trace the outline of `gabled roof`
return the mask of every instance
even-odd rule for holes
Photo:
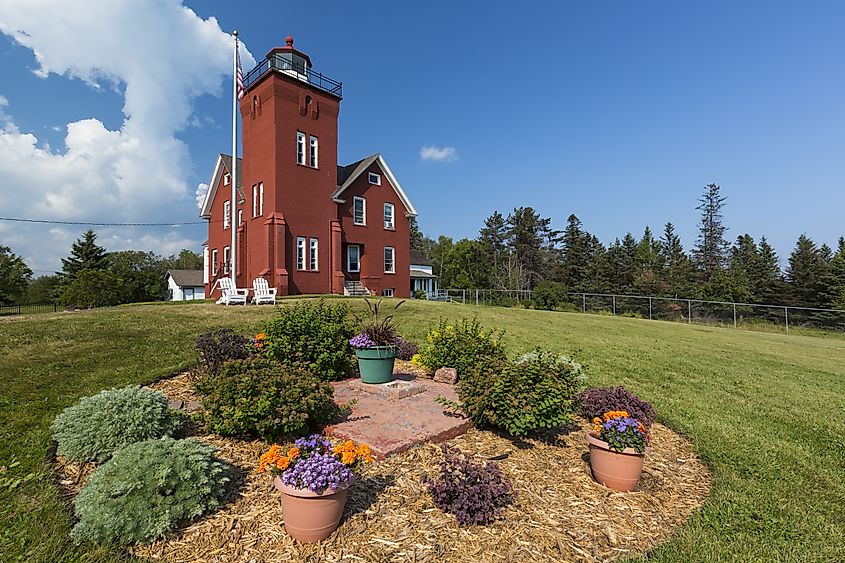
[[[211,208],[216,194],[217,188],[224,173],[230,173],[232,166],[232,156],[221,153],[218,156],[210,182],[203,203],[200,214],[200,218],[210,218],[211,214]],[[243,167],[242,158],[237,159],[236,183],[238,194],[238,201],[242,202],[246,200],[242,189],[242,179]]]
[[[204,285],[203,280],[203,270],[179,270],[173,269],[166,272],[171,277],[178,286],[183,287],[199,287]]]
[[[426,266],[432,266],[432,261],[424,256],[423,253],[417,250],[411,249],[410,252],[410,264]]]
[[[405,207],[407,216],[416,216],[417,212],[407,195],[392,172],[381,154],[377,153],[368,157],[346,166],[338,166],[338,188],[332,196],[333,200],[338,203],[344,203],[345,201],[341,196],[346,189],[372,164],[376,161],[384,173],[394,190]]]

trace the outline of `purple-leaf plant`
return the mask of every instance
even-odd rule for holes
[[[442,449],[444,456],[440,466],[440,476],[436,479],[423,478],[435,503],[442,511],[455,515],[459,526],[490,523],[498,516],[503,508],[513,501],[513,490],[510,480],[504,475],[497,464],[490,462],[481,464],[473,462],[469,456],[459,450],[443,445]]]

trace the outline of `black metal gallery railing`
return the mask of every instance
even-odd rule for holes
[[[281,53],[274,53],[262,61],[243,77],[244,88],[248,88],[252,84],[256,82],[267,73],[274,70],[295,74],[295,78],[302,80],[315,87],[338,97],[342,97],[342,82],[334,80],[318,72],[308,69],[305,64],[284,58]]]

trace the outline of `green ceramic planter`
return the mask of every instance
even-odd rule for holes
[[[373,348],[361,349],[356,349],[355,352],[358,362],[361,380],[363,383],[374,384],[378,384],[390,382],[394,379],[393,374],[394,363],[397,353],[397,346],[378,346]]]

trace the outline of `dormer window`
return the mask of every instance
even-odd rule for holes
[[[231,179],[231,175],[228,173],[224,175],[224,186],[228,186],[230,183]]]
[[[370,172],[368,175],[368,180],[370,185],[376,185],[380,186],[381,184],[381,175],[377,173]]]
[[[305,165],[306,161],[306,139],[305,133],[301,132],[297,132],[297,137],[296,158],[297,164]]]

